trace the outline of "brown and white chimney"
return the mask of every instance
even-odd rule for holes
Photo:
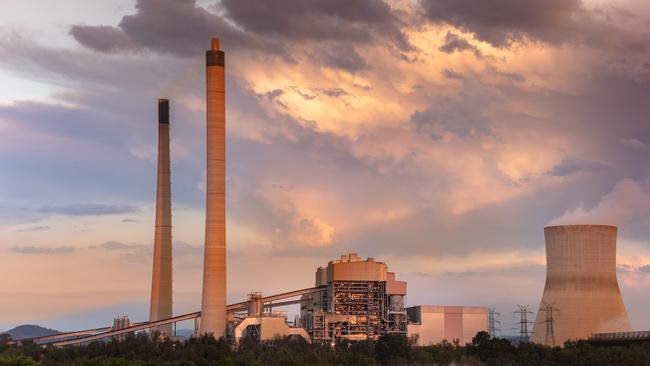
[[[168,99],[158,99],[158,160],[157,183],[155,228],[153,264],[150,310],[150,321],[164,319],[172,317],[172,263],[171,210],[170,171],[169,104]],[[165,325],[155,329],[171,337],[171,325]]]
[[[212,334],[215,338],[226,337],[226,255],[225,156],[225,84],[224,66],[225,56],[223,51],[219,50],[219,38],[213,38],[211,42],[211,49],[206,52],[206,96],[207,130],[206,207],[205,242],[203,278],[202,303],[202,311],[200,329],[200,334]]]

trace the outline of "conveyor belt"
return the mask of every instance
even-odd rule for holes
[[[51,341],[59,339],[64,339],[64,340],[48,343],[56,347],[60,347],[90,342],[101,339],[130,333],[172,323],[199,318],[201,317],[201,312],[199,311],[156,321],[148,322],[140,322],[126,328],[115,330],[109,327],[63,333],[49,336],[34,338],[30,339],[36,342]],[[273,301],[281,300],[317,292],[325,291],[326,287],[316,287],[292,291],[261,298],[263,303],[269,303]],[[245,301],[229,305],[226,308],[227,312],[246,311],[249,302]],[[300,303],[300,300],[293,300],[270,304],[265,304],[265,307],[278,307]],[[64,338],[77,337],[73,339],[66,339]]]

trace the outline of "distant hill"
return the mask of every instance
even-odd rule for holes
[[[17,340],[26,338],[30,338],[50,335],[62,333],[59,331],[42,327],[37,325],[21,325],[14,328],[4,332],[2,332],[10,335],[12,339]]]

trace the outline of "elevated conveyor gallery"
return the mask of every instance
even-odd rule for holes
[[[44,344],[51,345],[55,347],[61,347],[86,343],[139,331],[188,320],[197,319],[201,318],[201,312],[200,311],[155,321],[141,322],[125,328],[114,330],[110,327],[99,328],[62,333],[54,335],[26,339],[16,340],[16,342],[32,341],[39,344]],[[272,303],[275,301],[284,300],[309,294],[325,291],[326,287],[314,287],[263,297],[262,300],[265,308],[285,306],[300,303],[301,299]],[[228,313],[243,311],[248,310],[248,301],[244,301],[228,305],[226,309]]]

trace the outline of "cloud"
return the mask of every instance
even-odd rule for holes
[[[34,226],[29,228],[17,230],[19,232],[36,232],[48,230],[50,229],[50,227],[46,225],[41,225],[37,226]]]
[[[607,166],[604,164],[597,162],[590,161],[578,158],[574,156],[566,156],[562,161],[547,172],[547,174],[559,177],[563,177],[571,175],[580,172],[591,172],[601,170],[606,168]]]
[[[358,53],[352,45],[339,43],[318,47],[311,57],[313,62],[322,64],[329,67],[346,71],[353,73],[361,71],[368,68],[368,65],[364,58]]]
[[[448,68],[443,70],[443,74],[446,78],[454,80],[463,80],[465,79],[462,74],[461,74],[451,69]]]
[[[204,246],[195,246],[183,241],[174,241],[172,247],[174,257],[193,256],[202,256],[204,251]]]
[[[146,50],[183,57],[190,57],[203,51],[209,46],[204,41],[216,35],[220,37],[223,47],[233,51],[249,50],[282,56],[286,60],[290,60],[288,41],[292,43],[328,41],[332,40],[356,43],[369,43],[386,36],[401,49],[408,50],[410,46],[399,28],[397,20],[386,3],[380,0],[357,0],[350,2],[315,0],[305,1],[285,0],[271,4],[259,0],[239,1],[224,1],[215,7],[216,14],[198,5],[195,0],[138,0],[135,6],[137,13],[123,16],[118,26],[106,26],[72,25],[69,33],[81,44],[97,52],[114,53]],[[359,60],[352,58],[345,60],[343,56],[328,54],[330,60],[324,60],[336,67],[359,66]]]
[[[461,137],[466,137],[489,133],[491,120],[489,113],[489,106],[502,98],[498,90],[483,86],[470,83],[466,85],[463,93],[455,97],[435,97],[426,109],[412,114],[410,119],[420,133],[428,134],[435,139],[441,139],[447,134],[452,134]],[[454,79],[462,78],[462,76],[451,70],[444,73],[446,77]]]
[[[564,30],[572,24],[572,17],[577,16],[581,9],[580,0],[527,0],[523,1],[511,0],[500,0],[487,2],[471,0],[422,0],[420,3],[424,9],[427,17],[434,22],[445,22],[474,33],[479,40],[489,42],[497,46],[506,46],[510,41],[520,39],[527,36],[549,41],[560,41]]]
[[[140,222],[139,220],[128,218],[126,218],[121,220],[122,223],[135,223]]]
[[[299,223],[298,240],[307,245],[319,246],[332,244],[335,231],[333,227],[317,219],[302,219]]]
[[[139,245],[131,245],[116,241],[108,241],[99,245],[100,248],[108,250],[120,250],[137,249],[141,249],[146,247],[147,246]]]
[[[112,251],[131,251],[136,253],[130,254],[130,258],[140,257],[144,259],[148,258],[152,255],[153,245],[132,244],[128,244],[118,241],[107,241],[96,247],[102,249]],[[203,246],[195,246],[183,241],[174,241],[172,245],[174,257],[195,256],[203,256]]]
[[[135,206],[131,205],[107,204],[91,203],[74,203],[76,204],[71,204],[55,206],[50,206],[42,207],[38,212],[45,213],[59,214],[73,216],[85,216],[108,215],[130,213],[138,212],[139,208]]]
[[[267,37],[274,36],[295,41],[322,41],[326,40],[351,41],[365,43],[369,42],[375,37],[372,32],[377,33],[376,37],[389,37],[401,48],[406,49],[410,48],[404,36],[398,28],[398,22],[387,3],[381,0],[354,0],[350,1],[336,0],[281,0],[270,3],[263,0],[240,1],[236,0],[223,0],[222,4],[228,18],[250,32]]]
[[[477,57],[481,57],[481,53],[479,49],[472,45],[467,39],[460,36],[450,31],[448,31],[445,37],[443,45],[439,47],[439,50],[445,53],[449,54],[457,51],[472,50]]]
[[[498,70],[492,67],[488,67],[487,69],[490,74],[494,75],[517,82],[521,82],[525,81],[525,77],[518,73],[514,72],[506,72]]]
[[[15,253],[26,254],[67,254],[75,252],[77,250],[73,247],[56,247],[52,248],[48,247],[24,246],[20,247],[15,247],[10,250]]]
[[[629,179],[623,179],[615,184],[612,190],[603,196],[597,204],[592,209],[586,209],[580,206],[572,210],[568,210],[561,216],[552,220],[548,225],[589,224],[598,224],[619,225],[623,224],[632,219],[650,219],[650,184],[647,182],[640,182]]]
[[[203,51],[210,45],[205,42],[215,35],[219,35],[226,46],[232,49],[249,46],[253,43],[262,48],[266,47],[231,25],[220,17],[197,5],[195,0],[138,0],[135,5],[136,13],[131,15],[125,15],[117,27],[77,25],[71,27],[70,34],[81,44],[91,49],[102,52],[111,52],[140,49],[153,51],[164,54],[170,54],[182,57],[190,57]]]
[[[500,48],[508,47],[515,42],[540,41],[554,46],[567,43],[584,45],[595,48],[600,52],[608,55],[604,60],[614,57],[620,57],[620,53],[625,53],[628,59],[634,59],[636,63],[640,62],[650,47],[646,40],[648,36],[647,25],[641,17],[630,16],[613,5],[595,6],[580,0],[499,0],[492,1],[468,0],[420,0],[420,4],[427,18],[434,23],[447,23],[461,30],[472,33],[479,40]]]
[[[623,138],[619,141],[624,145],[643,152],[650,152],[650,146],[649,146],[645,143],[634,138]]]
[[[95,51],[107,53],[122,51],[134,50],[137,48],[135,44],[121,29],[110,26],[93,26],[73,25],[70,29],[70,34],[80,43]]]
[[[650,273],[650,265],[646,265],[639,267],[638,270],[645,273]]]

